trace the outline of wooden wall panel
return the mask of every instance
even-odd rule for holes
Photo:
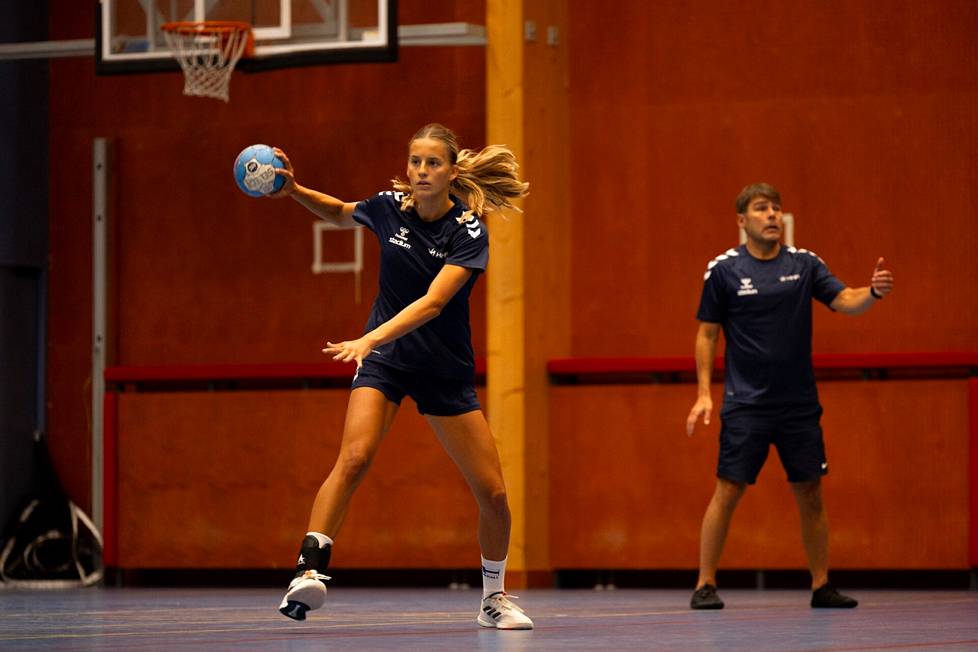
[[[547,516],[549,509],[549,417],[547,359],[569,355],[572,324],[571,289],[568,284],[572,235],[570,206],[572,195],[561,190],[570,184],[570,171],[567,92],[568,66],[568,46],[561,42],[555,47],[546,42],[545,29],[555,28],[561,36],[568,33],[568,4],[559,0],[524,0],[523,19],[536,22],[539,37],[523,47],[523,115],[524,151],[521,163],[524,177],[531,182],[530,193],[524,202],[525,213],[518,218],[526,220],[523,233],[524,281],[521,291],[524,315],[524,377],[526,505],[526,555],[528,568],[549,571],[550,524]]]
[[[592,386],[559,386],[551,388],[551,491],[551,562],[554,568],[690,568],[696,566],[699,517],[712,492],[715,445],[711,437],[703,435],[692,441],[685,436],[683,408],[692,395],[689,385],[596,385]]]
[[[696,568],[700,522],[714,488],[719,420],[687,439],[683,422],[695,394],[691,385],[594,385],[551,388],[551,485],[552,561],[554,568]],[[969,513],[967,380],[922,380],[918,381],[828,381],[820,384],[830,473],[823,483],[831,530],[831,559],[833,568],[870,569],[903,568],[967,568]],[[749,489],[735,514],[721,568],[806,568],[796,508],[777,456],[773,449],[755,487]]]
[[[906,381],[873,383],[823,383],[822,401],[833,408],[824,418],[823,426],[830,435],[832,472],[848,479],[834,491],[836,552],[839,563],[858,568],[857,552],[870,553],[870,562],[884,568],[967,568],[969,518],[969,381],[963,380]]]
[[[978,60],[973,39],[978,30],[978,4],[964,0],[925,4],[905,0],[881,4],[868,2],[779,3],[761,2],[646,3],[635,0],[616,4],[574,3],[570,6],[570,77],[569,92],[574,241],[572,254],[573,356],[677,355],[691,353],[702,274],[708,261],[738,241],[732,200],[744,185],[762,179],[781,188],[785,209],[797,215],[796,243],[819,253],[842,280],[855,286],[867,283],[878,256],[885,256],[897,277],[893,299],[854,322],[817,311],[815,349],[822,352],[975,350],[978,345],[978,286],[958,287],[946,279],[971,274],[978,232],[974,224],[978,161],[973,143],[978,141]],[[937,205],[952,207],[936,223],[927,218]]]
[[[306,527],[314,495],[336,460],[349,391],[345,390],[287,391],[256,392],[122,393],[119,404],[119,567],[124,568],[290,568]],[[441,568],[470,568],[478,564],[477,507],[464,481],[408,398],[354,500],[335,549],[333,566],[352,568],[396,567]]]

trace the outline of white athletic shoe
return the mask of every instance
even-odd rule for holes
[[[278,609],[283,615],[298,621],[305,620],[307,611],[318,609],[325,603],[326,591],[325,581],[331,578],[321,574],[314,570],[308,570],[291,581],[289,588]]]
[[[514,629],[533,629],[534,625],[532,621],[521,608],[512,602],[517,597],[503,592],[497,592],[483,599],[477,621],[480,626],[485,627],[509,630]]]

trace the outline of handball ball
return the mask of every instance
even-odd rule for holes
[[[275,173],[275,168],[284,168],[283,162],[276,156],[272,148],[263,144],[255,144],[246,148],[238,155],[233,167],[235,181],[240,189],[246,194],[253,197],[261,197],[280,190],[285,183],[285,179]]]

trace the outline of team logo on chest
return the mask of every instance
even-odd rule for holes
[[[758,291],[752,284],[752,278],[741,278],[740,280],[741,284],[737,292],[738,296],[752,295],[756,295]]]
[[[406,249],[411,249],[412,245],[406,240],[410,232],[408,228],[401,226],[398,233],[388,239],[388,242]]]

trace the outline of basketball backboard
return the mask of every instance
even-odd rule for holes
[[[160,28],[164,23],[187,21],[241,21],[251,24],[254,37],[254,56],[239,62],[237,69],[251,72],[294,66],[345,62],[394,61],[397,57],[396,0],[99,0],[95,49],[99,74],[175,71],[179,69]]]

